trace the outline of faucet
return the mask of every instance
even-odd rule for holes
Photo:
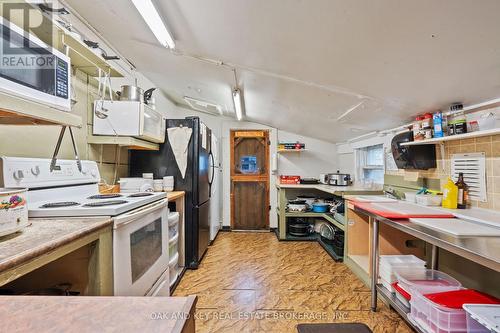
[[[388,187],[383,191],[386,196],[393,199],[399,200],[400,198],[395,190],[391,187]]]

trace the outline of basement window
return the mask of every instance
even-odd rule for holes
[[[377,184],[383,184],[384,180],[384,152],[383,145],[381,144],[379,145],[375,145],[362,148],[356,149],[356,173],[357,179],[363,182],[371,182]]]

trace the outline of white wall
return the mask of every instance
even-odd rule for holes
[[[283,175],[298,175],[302,177],[309,177],[318,178],[320,173],[332,173],[338,170],[342,172],[348,172],[348,170],[341,170],[337,160],[337,149],[336,144],[284,131],[278,130],[278,142],[298,142],[305,143],[306,147],[306,151],[298,153],[294,153],[278,154],[278,174]]]

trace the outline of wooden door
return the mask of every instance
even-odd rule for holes
[[[269,228],[269,132],[262,130],[232,130],[230,136],[231,158],[230,162],[231,168],[231,225],[234,230],[265,230]]]

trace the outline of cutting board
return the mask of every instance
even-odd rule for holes
[[[439,219],[425,218],[411,218],[410,221],[417,224],[446,233],[450,234],[457,237],[474,236],[482,236],[495,237],[500,236],[500,228],[497,228],[457,218],[443,218]]]
[[[398,202],[378,203],[365,203],[355,202],[355,206],[365,210],[376,215],[390,219],[424,218],[454,218],[453,214],[448,212],[442,211],[434,208],[421,206],[407,202],[397,201]]]
[[[359,202],[397,202],[397,200],[392,198],[384,197],[386,196],[368,195],[361,195],[363,196],[358,196],[352,197],[352,199],[351,200]]]

